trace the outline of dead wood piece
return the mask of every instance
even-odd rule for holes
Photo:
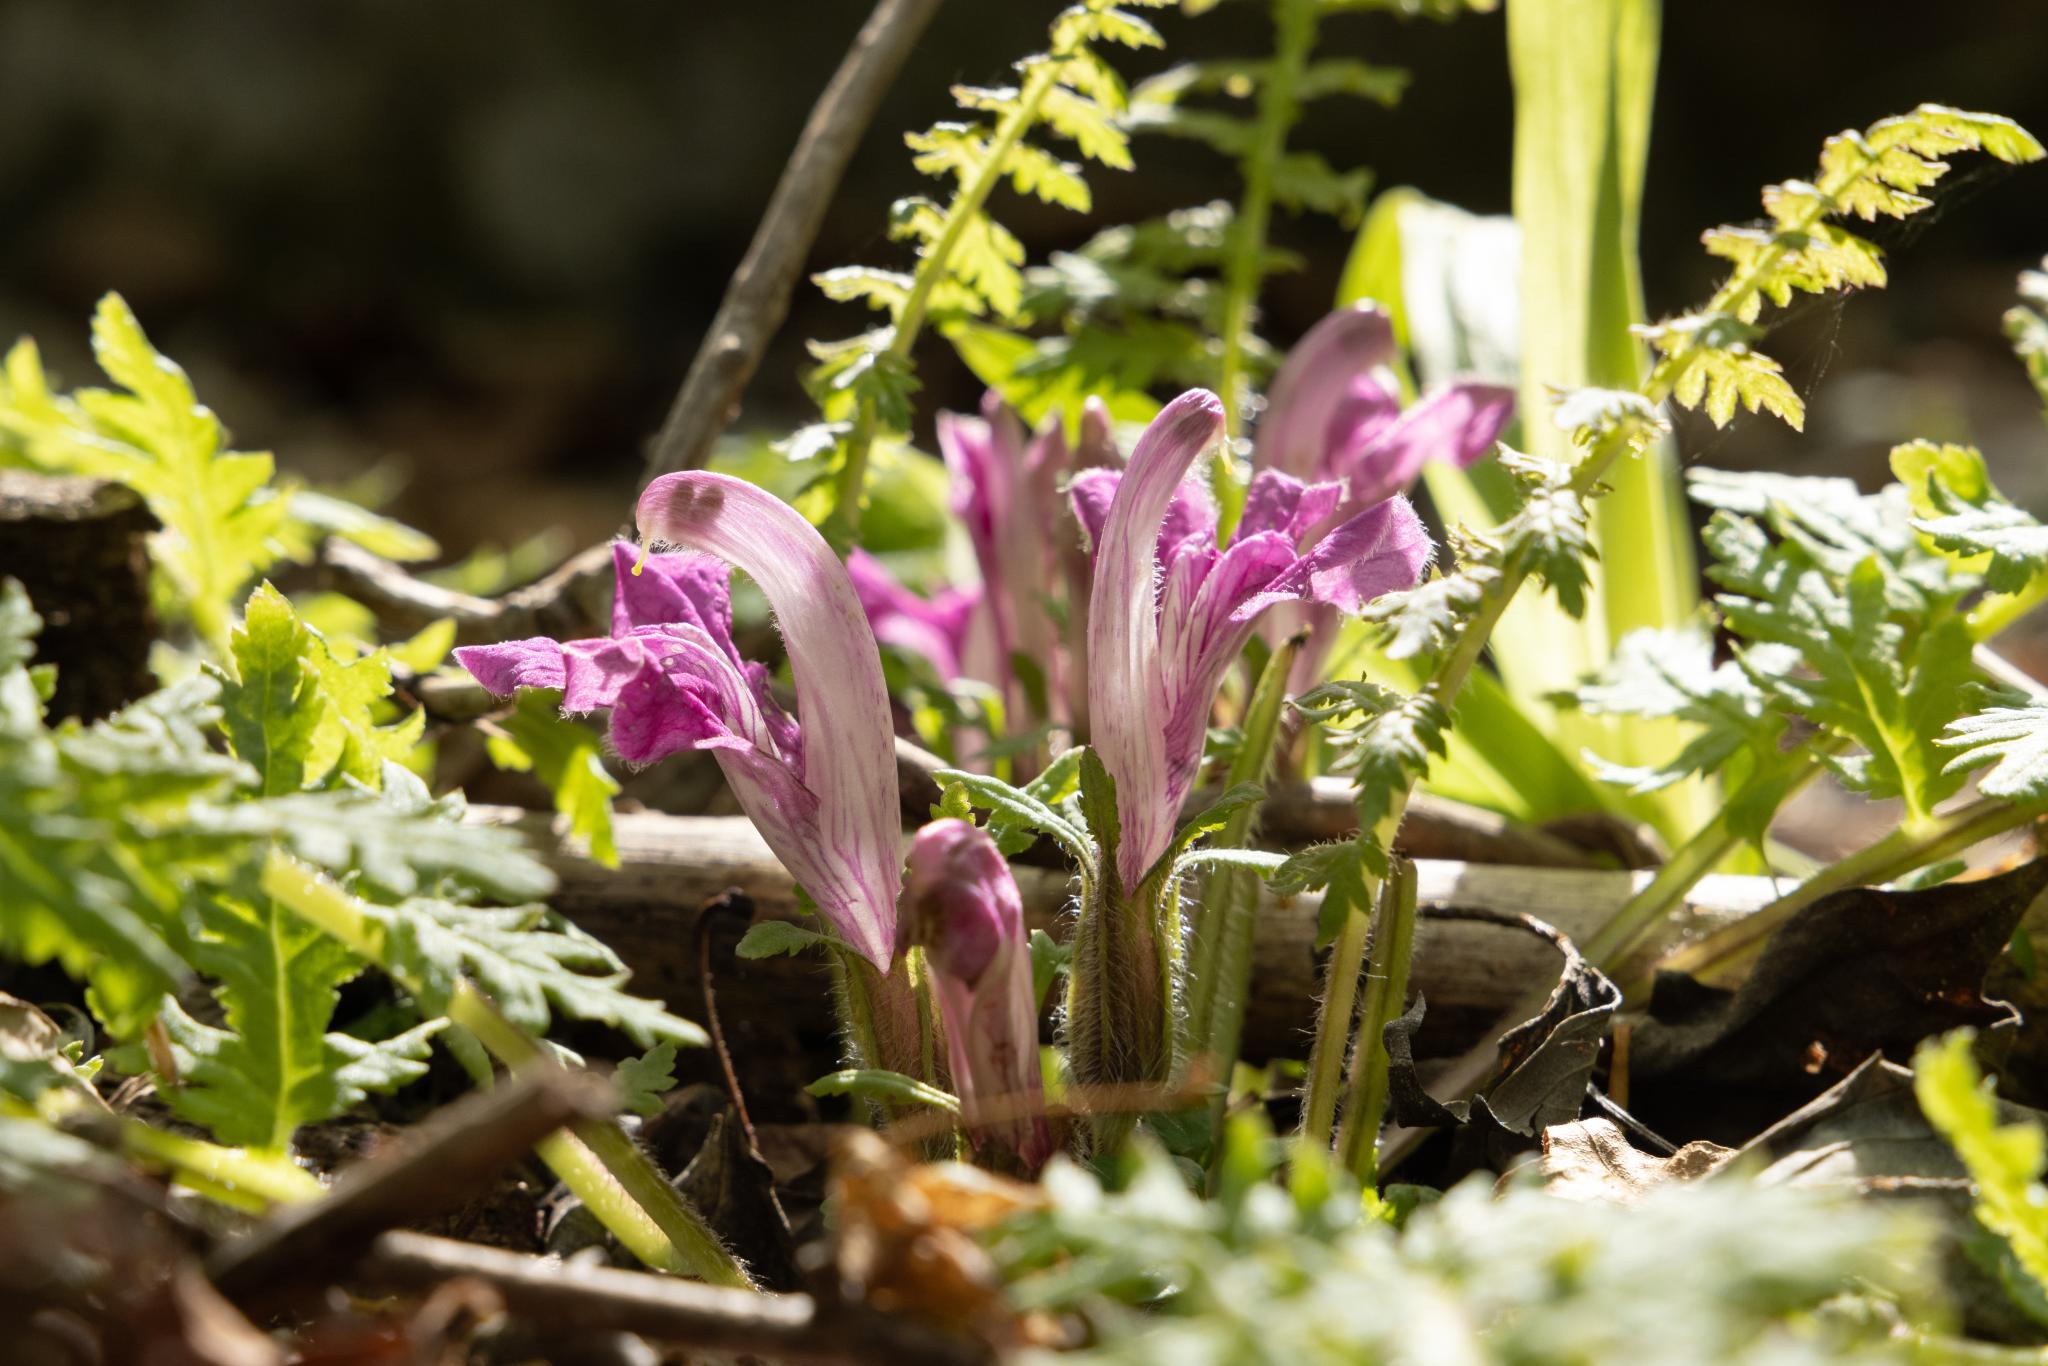
[[[697,963],[690,941],[699,907],[730,887],[752,899],[756,919],[800,920],[793,883],[749,822],[741,817],[680,817],[638,812],[614,818],[620,867],[600,867],[557,830],[552,815],[478,805],[469,819],[516,827],[562,879],[554,904],[613,948],[633,970],[636,989],[665,999],[688,1016],[700,1011]],[[1426,1041],[1431,1054],[1455,1048],[1516,1004],[1530,984],[1554,982],[1554,949],[1493,925],[1422,918],[1418,933],[1415,985],[1427,995],[1437,1037]],[[1421,905],[1531,914],[1582,940],[1624,903],[1649,874],[1605,870],[1497,866],[1422,858],[1417,862]],[[731,951],[745,927],[736,923],[712,927],[723,1019],[736,1057],[781,1047],[800,1035],[829,1053],[832,1027],[824,968],[803,958],[732,961]],[[1302,1056],[1319,986],[1315,937],[1318,897],[1269,899],[1260,910],[1254,944],[1254,985],[1245,1032],[1248,1057]],[[1673,926],[1673,936],[1695,936],[1767,903],[1775,895],[1769,879],[1710,876],[1699,884]],[[1063,870],[1019,866],[1016,870],[1030,924],[1052,930],[1071,900],[1070,876]]]
[[[971,1366],[991,1359],[983,1345],[939,1335],[915,1322],[868,1313],[854,1306],[827,1306],[804,1294],[757,1294],[638,1272],[520,1254],[411,1233],[390,1232],[377,1239],[358,1269],[369,1280],[395,1288],[417,1288],[466,1277],[491,1285],[514,1316],[544,1323],[553,1331],[622,1331],[703,1350],[748,1353],[772,1359],[826,1363],[889,1363],[893,1366]]]
[[[746,254],[731,281],[661,429],[649,448],[643,483],[662,474],[701,466],[731,419],[770,339],[786,317],[788,304],[843,173],[889,87],[942,0],[880,0],[814,106]]]
[[[246,1236],[222,1246],[208,1262],[213,1283],[232,1298],[243,1299],[310,1282],[347,1268],[382,1231],[451,1210],[477,1193],[545,1136],[575,1121],[608,1117],[616,1101],[610,1087],[596,1078],[559,1069],[534,1070],[453,1103],[406,1133],[391,1152],[345,1171],[325,1198],[280,1212]]]
[[[30,471],[0,470],[0,577],[19,580],[43,621],[34,661],[57,665],[56,689],[50,704],[51,717],[99,718],[146,694],[155,686],[147,663],[157,627],[151,610],[146,536],[159,525],[138,497],[120,485],[90,479],[41,475]]]
[[[331,537],[322,547],[318,568],[324,583],[364,602],[395,633],[414,632],[440,618],[454,619],[459,643],[476,644],[541,635],[565,639],[604,633],[608,628],[613,570],[610,542],[583,550],[534,583],[492,599],[439,587],[346,540]]]

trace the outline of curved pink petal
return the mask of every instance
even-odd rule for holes
[[[892,722],[875,639],[846,570],[817,531],[788,505],[738,478],[693,470],[656,478],[640,497],[636,516],[643,535],[714,555],[752,576],[774,609],[786,644],[804,738],[800,783],[817,803],[809,812],[790,809],[795,796],[737,750],[715,750],[737,798],[785,865],[847,942],[886,972],[893,953],[901,865],[899,811]]]
[[[1310,550],[1302,562],[1308,582],[1304,597],[1355,614],[1384,593],[1415,587],[1433,559],[1434,546],[1422,522],[1406,499],[1395,495],[1339,525]]]
[[[1351,504],[1356,508],[1409,489],[1430,459],[1443,460],[1464,468],[1488,453],[1513,414],[1514,390],[1485,383],[1456,383],[1431,392],[1388,422],[1375,425],[1360,424],[1339,440],[1334,432],[1328,467],[1330,475],[1348,481]]]
[[[1223,422],[1222,404],[1210,391],[1193,390],[1170,402],[1147,428],[1115,493],[1096,542],[1096,570],[1089,626],[1089,703],[1094,745],[1117,784],[1121,835],[1119,870],[1127,887],[1134,887],[1169,844],[1177,811],[1166,799],[1170,769],[1160,720],[1169,712],[1161,671],[1159,629],[1155,599],[1157,548],[1162,527],[1190,466],[1219,437]]]
[[[561,644],[550,638],[536,637],[487,645],[458,647],[454,652],[457,661],[487,690],[498,696],[508,696],[521,687],[560,689],[564,687],[565,671]]]
[[[1296,343],[1270,385],[1268,405],[1254,435],[1254,466],[1282,470],[1306,481],[1319,476],[1333,416],[1349,397],[1355,379],[1391,362],[1396,350],[1390,319],[1376,305],[1365,303],[1327,315]]]
[[[849,554],[845,566],[877,641],[916,654],[930,661],[942,679],[949,682],[962,676],[962,659],[971,617],[982,595],[969,590],[945,589],[926,600],[902,585],[880,560],[856,546]]]

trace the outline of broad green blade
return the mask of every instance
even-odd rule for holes
[[[1520,391],[1524,442],[1534,454],[1570,459],[1569,438],[1547,419],[1551,387],[1638,387],[1645,358],[1628,328],[1643,315],[1636,245],[1661,20],[1658,0],[1512,0],[1507,13],[1515,90],[1514,211],[1522,230]],[[1594,528],[1600,560],[1585,622],[1572,624],[1549,600],[1519,600],[1495,638],[1509,692],[1526,703],[1563,687],[1604,662],[1614,642],[1635,628],[1677,624],[1697,609],[1697,574],[1672,451],[1663,446],[1608,475],[1614,492],[1595,506]],[[1558,717],[1559,738],[1625,763],[1642,763],[1668,754],[1683,739],[1674,726],[1631,718]],[[1708,816],[1711,794],[1696,783],[1658,793],[1642,810],[1669,838],[1680,838]]]

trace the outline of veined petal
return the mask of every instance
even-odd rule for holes
[[[1305,484],[1280,470],[1263,469],[1255,473],[1247,489],[1246,501],[1234,536],[1240,539],[1262,532],[1278,532],[1298,542],[1303,535],[1326,522],[1337,509],[1345,495],[1342,484],[1333,482]]]
[[[1361,507],[1410,488],[1427,462],[1437,458],[1465,468],[1487,454],[1512,415],[1515,396],[1512,388],[1482,383],[1456,383],[1431,392],[1390,421],[1378,424],[1359,424],[1346,434],[1334,433],[1330,457],[1330,473],[1348,481],[1351,507]]]
[[[1354,614],[1383,593],[1414,587],[1427,569],[1435,549],[1423,524],[1406,499],[1397,495],[1367,509],[1337,527],[1312,548],[1301,562],[1307,581],[1304,596]]]
[[[1257,468],[1282,470],[1304,480],[1318,477],[1326,449],[1332,418],[1349,396],[1355,379],[1392,362],[1396,348],[1390,319],[1374,304],[1363,304],[1334,312],[1313,326],[1292,349],[1270,386],[1268,407],[1255,432],[1254,463]]]
[[[454,652],[457,661],[487,690],[498,696],[508,696],[521,687],[560,689],[565,685],[565,670],[561,644],[551,638],[535,637],[486,645],[459,647]]]
[[[776,852],[846,940],[884,971],[894,952],[896,904],[901,870],[899,811],[891,716],[874,636],[846,571],[821,536],[794,509],[745,481],[715,473],[692,471],[659,477],[649,485],[638,503],[637,518],[642,534],[717,556],[750,575],[774,608],[787,648],[805,742],[800,782],[817,800],[812,820],[786,819],[772,784],[734,781],[735,794]],[[736,771],[726,750],[718,755],[730,780]]]
[[[1195,389],[1170,402],[1146,430],[1115,493],[1096,542],[1096,569],[1089,626],[1089,705],[1095,747],[1117,784],[1121,835],[1118,866],[1126,885],[1134,887],[1170,842],[1177,809],[1167,802],[1168,759],[1160,723],[1168,702],[1161,691],[1160,644],[1155,596],[1157,547],[1162,526],[1189,467],[1218,437],[1223,423],[1222,405],[1213,393]]]
[[[971,617],[982,595],[979,591],[945,589],[926,600],[902,585],[880,560],[856,546],[849,554],[845,566],[877,641],[917,654],[929,660],[942,679],[949,682],[962,676],[961,659]]]
[[[740,659],[732,643],[728,567],[714,557],[695,554],[650,555],[639,574],[632,572],[640,550],[624,540],[613,544],[615,591],[612,616],[612,635],[621,638],[637,627],[683,623],[701,627],[720,641],[736,665]]]

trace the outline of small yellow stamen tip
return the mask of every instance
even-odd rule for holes
[[[643,544],[638,558],[632,568],[631,573],[637,577],[641,575],[650,553],[647,545]]]

